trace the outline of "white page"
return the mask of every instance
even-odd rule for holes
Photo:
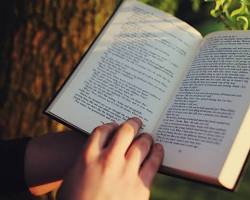
[[[194,61],[173,101],[167,110],[157,130],[158,141],[164,144],[166,153],[164,161],[164,165],[176,169],[212,177],[218,177],[231,146],[237,134],[243,119],[249,106],[250,98],[250,32],[227,31],[211,34],[205,38],[200,50],[200,53],[195,57]]]
[[[154,126],[160,115],[168,99],[176,86],[192,57],[194,50],[201,40],[201,35],[194,29],[185,23],[176,18],[136,1],[125,1],[119,10],[80,64],[48,110],[53,114],[59,117],[67,122],[88,132],[98,125],[115,120],[121,122],[129,117],[136,116],[141,118],[145,126],[145,131],[152,131]]]

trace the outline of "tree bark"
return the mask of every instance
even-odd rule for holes
[[[23,0],[15,1],[13,0],[6,3],[1,9],[5,11],[2,17],[1,25],[3,25],[5,32],[1,34],[2,41],[0,47],[0,102],[1,106],[0,115],[0,138],[14,138],[28,136],[36,136],[44,134],[50,131],[59,131],[66,128],[52,120],[42,114],[44,108],[76,64],[82,55],[112,12],[115,6],[116,0],[43,0],[39,1]]]

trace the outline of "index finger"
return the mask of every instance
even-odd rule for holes
[[[138,118],[130,118],[118,128],[111,142],[110,143],[109,147],[108,147],[111,154],[116,154],[113,156],[125,157],[127,150],[132,142],[134,138],[137,134],[142,125],[142,121]]]

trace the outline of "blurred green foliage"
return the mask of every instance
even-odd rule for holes
[[[158,8],[164,11],[166,11],[173,14],[176,12],[179,6],[182,1],[180,0],[140,0],[143,2]],[[191,0],[192,6],[194,11],[198,10],[200,6],[201,0]]]
[[[249,10],[250,6],[250,0],[140,0],[143,2],[158,8],[162,10],[170,13],[175,14],[179,8],[185,1],[190,3],[192,7],[192,10],[196,12],[200,9],[202,3],[207,2],[213,5],[214,6],[210,11],[211,17],[217,18],[220,21],[224,24],[227,29],[236,30],[248,30],[250,27],[250,14]],[[209,13],[208,9],[207,12]],[[185,12],[184,9],[183,12]]]
[[[203,0],[140,0],[140,1],[157,8],[174,15],[190,24],[197,29],[204,35],[219,30],[224,30],[225,28],[224,24],[217,19],[216,19],[212,17],[211,18],[210,11],[213,7],[213,3],[208,3]]]
[[[234,192],[227,191],[198,183],[185,180],[167,176],[165,175],[158,174],[153,185],[153,187],[151,199],[154,200],[246,200],[250,199],[250,169],[248,168],[239,185],[238,189]]]
[[[250,0],[205,0],[208,1],[214,1],[215,3],[215,7],[210,12],[213,17],[218,18],[225,24],[227,28],[235,30],[247,30],[249,29],[250,11],[249,13]]]
[[[164,11],[166,11],[170,13],[174,14],[178,7],[180,2],[180,0],[174,0],[176,1],[170,0],[140,0],[143,2],[147,4],[151,5],[160,9]]]

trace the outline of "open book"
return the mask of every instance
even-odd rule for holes
[[[128,0],[123,2],[98,36],[80,62],[45,111],[49,115],[66,124],[88,133],[95,127],[103,123],[114,121],[121,122],[133,116],[141,118],[144,124],[143,131],[151,133],[157,142],[163,144],[166,154],[161,171],[167,173],[223,187],[230,190],[234,189],[248,155],[250,146],[250,32],[236,31],[227,31],[212,33],[203,38],[199,32],[184,22],[168,14],[137,1]]]

